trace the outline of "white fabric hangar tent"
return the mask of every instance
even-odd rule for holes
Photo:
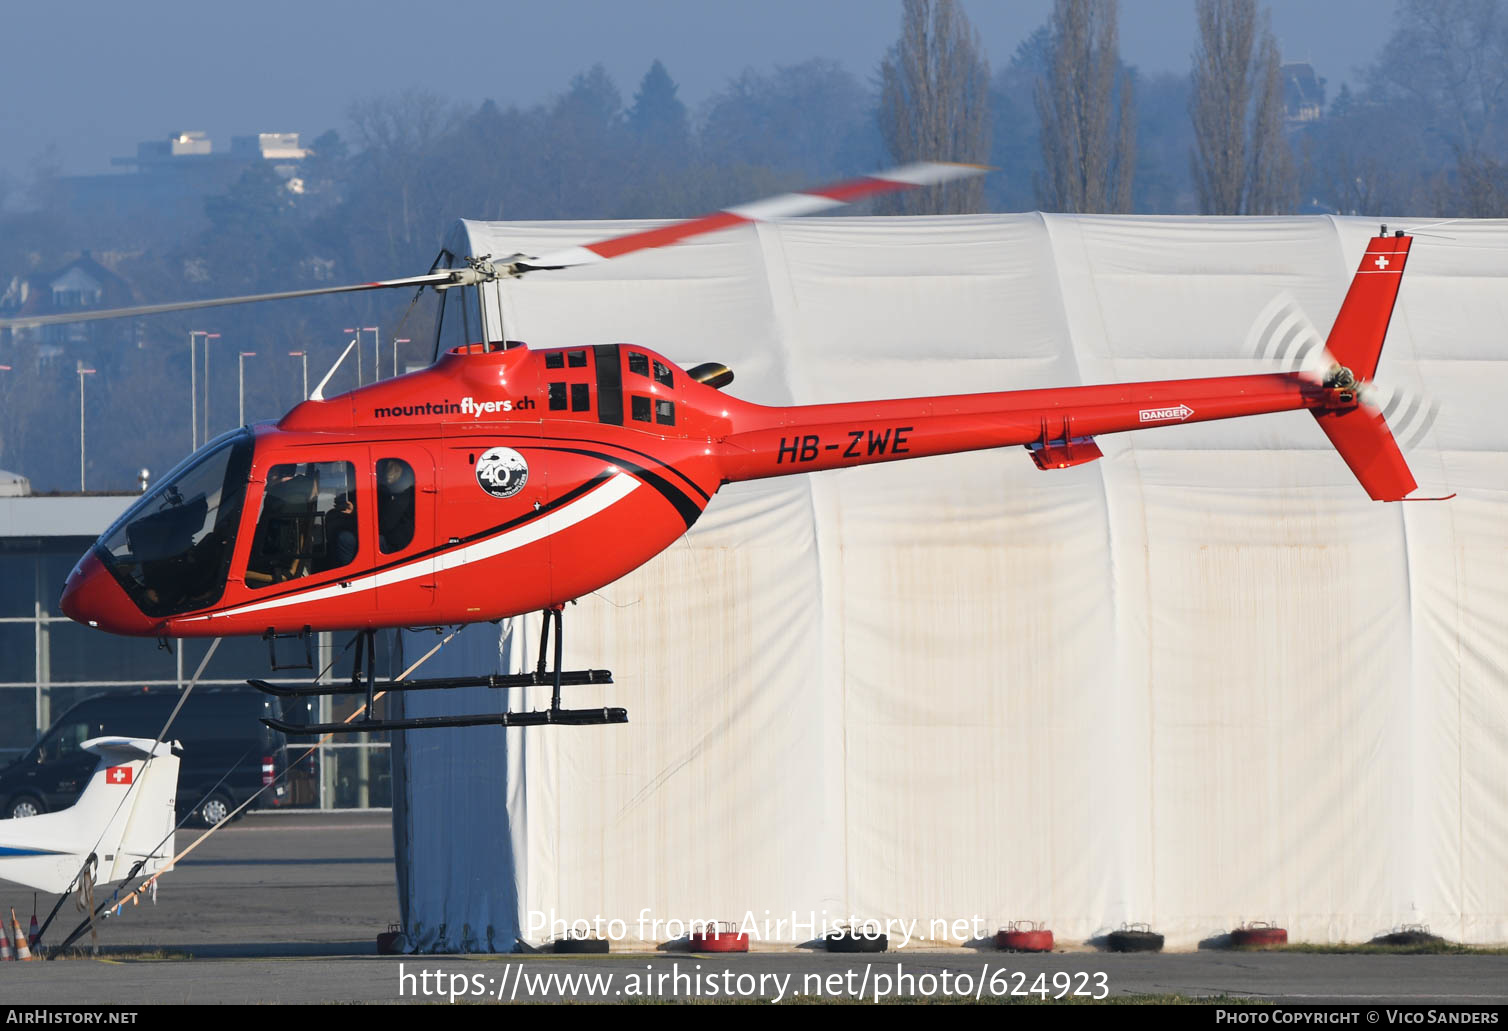
[[[631,942],[674,938],[675,920],[751,920],[757,941],[806,942],[838,918],[915,919],[917,937],[963,939],[953,921],[975,919],[986,934],[1012,919],[1040,919],[1070,943],[1143,921],[1186,947],[1251,920],[1277,921],[1298,941],[1361,940],[1406,922],[1470,943],[1508,940],[1508,224],[1457,223],[1416,240],[1379,372],[1440,401],[1443,413],[1410,461],[1424,494],[1457,494],[1451,502],[1371,503],[1305,412],[1101,437],[1103,461],[1041,473],[1021,448],[768,480],[725,488],[679,545],[565,613],[567,666],[612,669],[616,685],[574,689],[577,703],[626,705],[626,727],[416,731],[394,741],[395,821],[403,921],[414,950],[505,950],[559,936],[562,921],[591,921]],[[1248,329],[1277,291],[1289,290],[1326,330],[1376,223],[1370,220],[1023,216],[827,218],[748,227],[603,264],[483,288],[488,321],[536,347],[634,341],[684,364],[721,360],[737,372],[731,391],[759,403],[806,403],[1271,371],[1242,353]],[[539,253],[647,224],[459,222],[446,246],[455,255]],[[517,669],[535,649],[538,616],[468,628],[422,668],[425,676]],[[481,689],[409,696],[408,715],[494,711],[507,700]]]

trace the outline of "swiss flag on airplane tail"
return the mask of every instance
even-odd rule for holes
[[[133,782],[133,767],[126,765],[107,768],[106,781],[111,784],[128,785]]]

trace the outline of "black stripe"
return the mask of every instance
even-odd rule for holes
[[[660,475],[626,459],[586,449],[543,447],[538,450],[554,451],[577,454],[614,463],[627,469],[662,495],[680,514],[689,530],[702,513],[702,508],[689,496]]]
[[[624,425],[620,344],[609,344],[594,346],[597,383],[597,398],[599,422],[619,426]]]
[[[545,436],[534,439],[572,442],[615,448],[648,460],[666,471],[674,474],[706,502],[710,502],[711,496],[698,484],[674,466],[650,454],[624,445],[591,438]]]
[[[613,474],[604,472],[531,512],[460,539],[455,543],[448,542],[402,558],[355,572],[345,572],[339,576],[316,582],[300,582],[298,586],[280,592],[254,595],[254,601],[280,598],[317,588],[353,580],[466,546],[477,541],[514,528],[537,519],[574,500],[611,478]],[[229,607],[236,608],[253,602],[247,601]]]

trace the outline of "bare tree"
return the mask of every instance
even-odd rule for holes
[[[1320,202],[1342,215],[1378,215],[1391,212],[1431,213],[1430,200],[1419,187],[1428,177],[1420,167],[1419,157],[1425,150],[1420,139],[1399,138],[1400,129],[1408,128],[1417,131],[1417,126],[1407,126],[1385,105],[1352,94],[1344,85],[1323,119],[1302,136],[1304,165],[1307,182]]]
[[[1040,121],[1044,171],[1037,183],[1038,202],[1044,209],[1071,212],[1125,212],[1131,210],[1131,190],[1135,159],[1135,120],[1131,74],[1121,68],[1118,53],[1116,0],[1055,0],[1050,23],[1050,44],[1047,77],[1038,81],[1035,98]]]
[[[977,34],[955,0],[904,0],[901,35],[881,62],[880,130],[891,157],[898,163],[928,160],[986,162],[990,149],[989,68]],[[898,214],[969,213],[982,207],[983,191],[981,179],[973,177],[924,191],[910,191],[886,199],[879,209]]]
[[[1247,211],[1251,214],[1280,214],[1292,211],[1297,202],[1295,161],[1285,131],[1285,100],[1280,57],[1276,43],[1270,31],[1265,31],[1257,70],[1261,76],[1251,123],[1251,158],[1248,177]]]
[[[1195,0],[1201,44],[1195,54],[1191,83],[1190,112],[1196,133],[1191,162],[1203,214],[1273,214],[1293,208],[1295,181],[1292,154],[1284,134],[1284,106],[1280,56],[1264,15],[1259,16],[1255,0]]]
[[[384,238],[381,252],[388,267],[404,267],[411,255],[427,250],[455,211],[437,186],[449,180],[436,157],[446,136],[454,130],[460,119],[460,109],[438,95],[420,90],[410,90],[400,95],[356,101],[348,110],[354,141],[361,152],[365,173],[379,184],[385,200],[380,220],[373,223],[374,236],[379,226]]]
[[[1441,176],[1432,197],[1435,212],[1483,218],[1508,213],[1508,183],[1500,158],[1508,144],[1508,5],[1500,0],[1405,0],[1399,5],[1393,34],[1367,76],[1370,96],[1391,109],[1395,118],[1423,128],[1425,147],[1449,152],[1455,159],[1454,176]]]

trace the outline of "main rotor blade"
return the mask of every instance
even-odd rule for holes
[[[853,202],[873,195],[913,189],[981,174],[989,170],[987,166],[924,161],[806,191],[787,194],[653,229],[616,237],[546,255],[541,258],[518,256],[493,265],[480,258],[466,267],[368,283],[81,312],[0,319],[0,330],[179,312],[250,303],[391,288],[468,285],[504,276],[515,276],[525,272],[587,264],[641,250],[661,247],[692,237],[740,224],[805,214]]]
[[[168,303],[92,311],[0,319],[0,329],[40,326],[159,314],[249,303],[372,290],[437,285],[455,281],[455,271],[445,271],[384,281],[183,302]]]
[[[594,263],[637,251],[662,247],[693,237],[742,224],[802,215],[850,203],[870,196],[918,188],[982,174],[990,170],[989,166],[923,161],[805,191],[796,192],[722,210],[696,218],[566,249],[541,256],[518,259],[513,266],[519,272],[561,268]]]

